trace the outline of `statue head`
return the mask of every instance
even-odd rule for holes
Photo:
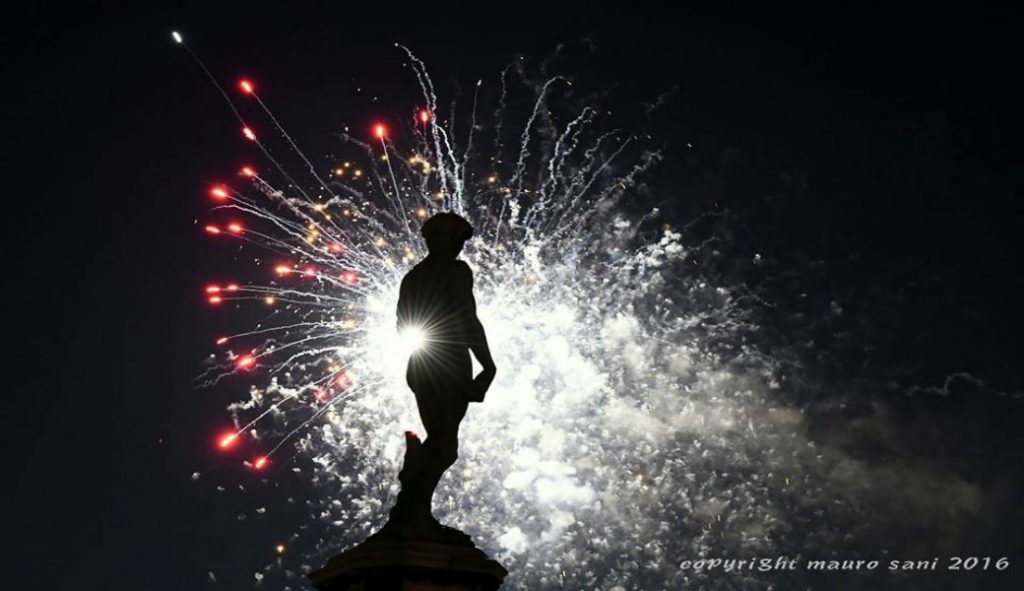
[[[466,219],[454,213],[448,212],[442,212],[434,215],[423,224],[421,231],[431,255],[440,257],[453,259],[459,255],[465,243],[473,234],[473,227]]]

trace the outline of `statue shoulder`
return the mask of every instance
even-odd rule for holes
[[[418,264],[406,272],[401,281],[400,286],[400,290],[404,292],[405,290],[410,289],[420,282],[420,277],[423,273]]]
[[[424,262],[420,261],[406,272],[403,278],[403,281],[412,279],[413,280],[424,273]]]
[[[464,261],[458,259],[454,261],[453,270],[453,274],[458,282],[467,282],[472,284],[473,280],[473,274],[469,265]]]

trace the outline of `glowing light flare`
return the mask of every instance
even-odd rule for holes
[[[303,275],[307,277],[315,277],[317,273],[317,271],[314,267],[311,266],[307,267],[303,270]]]
[[[212,285],[208,285],[205,289],[206,293],[211,294],[219,293],[221,290],[220,286],[219,286],[215,284],[210,284]]]
[[[215,185],[210,189],[209,193],[213,198],[218,200],[223,201],[227,200],[230,196],[230,192],[229,188],[225,185]]]
[[[238,284],[231,283],[233,284],[229,284],[223,289],[228,292],[234,292],[238,291],[239,287]]]
[[[245,138],[251,141],[256,141],[256,135],[252,129],[246,126],[242,128],[242,133]]]
[[[418,118],[421,123],[425,125],[431,120],[431,115],[429,110],[425,109],[421,109],[418,114]]]
[[[294,270],[292,266],[287,264],[280,264],[276,266],[274,270],[277,275],[281,276],[286,275],[290,273]]]
[[[217,345],[221,345],[225,344],[229,341],[229,337],[220,337],[216,339],[215,344]]]
[[[246,79],[241,79],[238,84],[241,91],[246,94],[254,94],[254,87],[250,80]]]
[[[251,464],[252,467],[257,470],[261,470],[265,468],[269,465],[269,459],[265,456],[259,456],[252,461]]]
[[[206,225],[204,229],[207,233],[214,235],[217,235],[221,233],[221,231],[219,227],[214,225]]]
[[[350,285],[354,285],[358,283],[358,274],[353,271],[346,271],[341,274],[340,279],[346,284]]]
[[[414,326],[406,326],[399,333],[399,342],[403,355],[408,355],[424,348],[427,344],[428,340],[426,331],[422,327]]]
[[[176,31],[172,31],[171,34],[173,41],[178,44],[183,44],[183,39],[180,33]]]
[[[387,129],[385,125],[380,123],[374,125],[373,130],[374,136],[380,140],[383,141],[387,135]]]
[[[218,447],[222,450],[226,450],[231,448],[236,442],[238,438],[238,433],[234,432],[229,432],[224,434],[219,438],[217,443]]]
[[[222,303],[223,302],[223,298],[219,295],[213,295],[208,298],[208,302],[212,305],[218,305]]]
[[[244,229],[240,223],[235,222],[228,224],[227,229],[230,233],[238,235],[242,233]]]
[[[236,363],[236,368],[243,370],[249,369],[255,366],[256,361],[254,355],[244,355],[239,357]]]
[[[255,169],[249,166],[243,166],[240,170],[241,175],[248,178],[252,178],[256,176],[256,172]]]

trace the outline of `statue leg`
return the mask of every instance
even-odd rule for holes
[[[414,434],[407,435],[407,447],[403,467],[398,477],[402,487],[391,515],[410,525],[416,524],[414,529],[421,529],[437,524],[431,513],[432,496],[444,472],[458,459],[458,433],[459,425],[467,410],[468,403],[458,388],[437,388],[419,387],[414,390],[422,423],[427,431],[426,441],[421,444]]]
[[[420,474],[421,484],[425,490],[430,490],[430,496],[427,500],[427,505],[429,509],[433,493],[443,475],[458,459],[458,432],[460,423],[466,412],[468,404],[460,397],[446,400],[440,412],[442,419],[440,423],[427,428],[427,440],[423,443],[422,455],[424,459],[423,468]]]
[[[468,407],[468,400],[464,388],[468,380],[453,379],[447,380],[410,371],[407,380],[416,397],[419,414],[427,435],[422,443],[414,433],[406,433],[406,452],[399,478],[401,488],[387,524],[374,535],[384,539],[421,539],[472,547],[472,542],[466,534],[456,529],[442,525],[432,515],[432,501],[435,490],[444,474],[458,459],[458,429]]]
[[[460,423],[465,414],[468,404],[457,389],[445,387],[434,390],[417,392],[417,401],[420,411],[421,419],[428,435],[418,452],[420,466],[415,476],[416,505],[418,510],[430,514],[432,497],[435,489],[444,473],[458,458],[458,432]]]

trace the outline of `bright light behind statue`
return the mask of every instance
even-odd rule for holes
[[[399,341],[401,345],[403,357],[422,349],[427,345],[427,336],[426,332],[423,328],[415,326],[406,327],[399,331]]]

